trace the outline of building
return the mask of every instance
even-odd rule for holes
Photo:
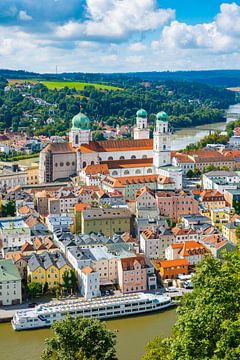
[[[189,263],[187,259],[177,259],[175,260],[153,260],[151,261],[158,275],[161,280],[170,279],[176,279],[180,274],[183,275],[187,275],[188,271]]]
[[[213,225],[221,231],[223,226],[229,222],[230,222],[231,218],[234,214],[234,209],[229,207],[224,207],[222,208],[215,208],[211,210],[210,217]]]
[[[198,242],[194,241],[186,241],[186,242],[175,244],[170,245],[166,250],[165,253],[167,261],[168,260],[185,259],[189,262],[189,266],[194,266],[198,264],[204,259],[205,255],[209,253],[208,249],[202,244]]]
[[[17,266],[15,265],[11,259],[7,260],[0,260],[0,306],[9,305],[14,305],[21,304],[22,302],[22,294],[21,277],[18,270]]]
[[[225,239],[226,239],[234,244],[236,244],[237,246],[238,241],[236,231],[239,226],[240,228],[240,221],[231,221],[224,224],[223,223],[222,229],[222,233]]]
[[[100,296],[100,282],[99,273],[88,266],[87,266],[80,270],[80,290],[81,294],[86,298],[84,299],[89,299]]]
[[[211,189],[199,190],[197,189],[192,191],[193,194],[196,199],[199,203],[201,212],[207,216],[209,216],[212,209],[217,208],[221,208],[226,206],[226,203],[224,195],[217,190],[213,189]]]
[[[135,257],[123,258],[118,261],[118,280],[119,286],[123,294],[124,293],[128,293],[142,291],[147,291],[147,265],[145,260],[143,256],[139,255]]]
[[[52,182],[56,180],[69,178],[76,175],[79,176],[83,175],[88,177],[89,184],[94,185],[99,184],[99,179],[109,171],[111,176],[127,176],[152,174],[161,175],[168,177],[175,183],[177,189],[182,188],[182,169],[172,166],[171,159],[170,142],[171,134],[168,128],[168,115],[164,112],[159,112],[156,116],[156,121],[153,139],[149,139],[149,132],[146,123],[146,112],[142,109],[137,113],[136,128],[134,135],[134,139],[130,139],[115,141],[111,140],[103,141],[92,141],[92,135],[90,129],[90,121],[86,115],[80,113],[73,117],[72,122],[72,127],[69,134],[69,143],[52,143],[42,150],[40,154],[39,175],[40,183]],[[86,173],[87,165],[98,165],[98,170],[91,168],[92,175]],[[107,166],[99,166],[103,164]]]
[[[224,191],[224,197],[226,201],[229,206],[234,208],[237,213],[239,213],[240,211],[240,189],[238,188],[236,189],[229,189]]]
[[[14,217],[10,218],[1,218],[0,221],[0,248],[2,248],[21,247],[26,241],[30,242],[31,236],[31,231],[30,229],[23,219],[24,218],[18,217]]]
[[[4,170],[0,172],[0,188],[3,190],[9,189],[14,187],[18,185],[26,185],[27,183],[27,179],[28,175],[26,171],[10,171]]]
[[[177,227],[172,228],[172,232],[175,238],[174,240],[175,240],[174,242],[178,243],[182,243],[188,241],[198,241],[199,237],[199,235],[197,231],[190,227],[191,228],[183,228],[179,226],[175,226]]]
[[[108,236],[112,236],[116,233],[121,233],[130,232],[131,224],[130,226],[131,219],[131,215],[129,210],[124,208],[107,208],[105,209],[99,208],[95,209],[87,209],[83,210],[82,215],[82,222],[81,227],[82,233],[89,233],[93,232],[98,233],[102,233]]]
[[[176,221],[183,215],[189,215],[193,214],[198,213],[198,203],[191,194],[189,195],[183,191],[162,191],[160,190],[156,192],[156,198],[157,206],[159,210],[161,216],[164,216],[172,219]]]
[[[236,245],[231,242],[226,240],[222,235],[218,234],[213,234],[211,235],[202,237],[200,241],[211,253],[215,258],[223,259],[222,258],[222,253],[224,250],[227,251],[233,251],[236,249]]]
[[[137,191],[136,192],[136,197],[135,204],[136,210],[135,208],[136,216],[139,218],[144,218],[148,217],[150,218],[154,218],[158,217],[159,213],[159,211],[156,205],[155,192],[147,187],[143,187],[143,188]]]
[[[222,193],[226,190],[231,189],[236,189],[240,181],[239,175],[234,171],[212,171],[207,173],[203,174],[202,179],[202,184],[204,189],[215,189]]]
[[[170,229],[165,229],[162,231],[157,230],[153,231],[152,229],[147,229],[140,233],[140,248],[141,250],[144,254],[146,258],[151,259],[164,259],[165,257],[165,251],[167,247],[175,242],[175,238],[173,234]]]
[[[28,266],[27,270],[28,274],[28,277],[31,282],[37,282],[43,285],[43,287],[45,283],[48,283],[49,288],[53,288],[55,286],[59,284],[64,285],[63,275],[67,271],[73,270],[69,263],[61,252],[57,251],[54,253],[50,253],[46,251],[44,253],[38,254],[33,253],[30,258],[28,262]]]

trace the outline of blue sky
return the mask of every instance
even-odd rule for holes
[[[240,68],[240,1],[198,0],[0,0],[0,68],[24,69],[42,72],[54,72],[56,64],[60,71],[105,72],[150,71]]]

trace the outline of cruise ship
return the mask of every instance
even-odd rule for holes
[[[107,319],[144,313],[152,312],[168,308],[175,304],[169,296],[165,295],[158,295],[147,293],[135,293],[123,295],[97,298],[90,300],[81,299],[53,302],[43,305],[37,305],[34,309],[19,310],[16,312],[12,320],[12,326],[14,330],[23,330],[50,327],[54,322],[62,319],[68,314],[73,317],[80,316],[102,319]]]

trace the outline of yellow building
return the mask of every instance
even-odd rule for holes
[[[223,225],[222,229],[222,233],[225,238],[229,241],[235,244],[237,244],[237,240],[236,231],[237,227],[240,226],[240,222],[236,222],[232,221],[233,222],[228,222],[228,223]]]
[[[231,217],[234,215],[234,208],[224,207],[222,208],[215,208],[211,210],[211,217],[212,225],[213,225],[219,229],[221,232],[222,230],[223,225],[224,225],[230,222]]]
[[[58,252],[53,253],[45,252],[41,254],[35,254],[37,253],[32,254],[28,262],[27,270],[28,276],[29,281],[33,282],[37,282],[43,285],[46,283],[48,283],[49,288],[53,288],[55,285],[59,284],[63,285],[63,276],[65,271],[73,270],[72,268],[65,258],[62,253]]]
[[[96,209],[87,209],[82,212],[81,225],[81,229],[82,233],[89,233],[93,232],[97,233],[100,232],[107,236],[112,236],[116,233],[130,232],[131,214],[129,210],[125,208],[112,208],[106,209],[98,208]]]
[[[90,207],[90,204],[88,203],[77,203],[79,204],[75,204],[73,212],[74,216],[74,219],[73,224],[70,229],[73,233],[81,233],[82,217],[82,212],[89,207]]]

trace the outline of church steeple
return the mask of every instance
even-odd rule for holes
[[[156,123],[154,132],[153,137],[153,165],[157,168],[162,167],[160,166],[170,165],[171,163],[171,154],[170,149],[171,151],[170,138],[170,133],[168,127],[168,115],[164,112],[162,111],[157,114],[156,119]]]
[[[149,139],[149,130],[147,122],[147,119],[148,115],[146,110],[142,109],[141,109],[137,111],[136,116],[136,124],[134,128],[134,139]]]
[[[79,113],[73,117],[72,122],[72,126],[69,135],[69,140],[72,144],[75,147],[79,147],[82,143],[88,144],[91,139],[90,121],[88,117],[82,113],[81,112]]]

